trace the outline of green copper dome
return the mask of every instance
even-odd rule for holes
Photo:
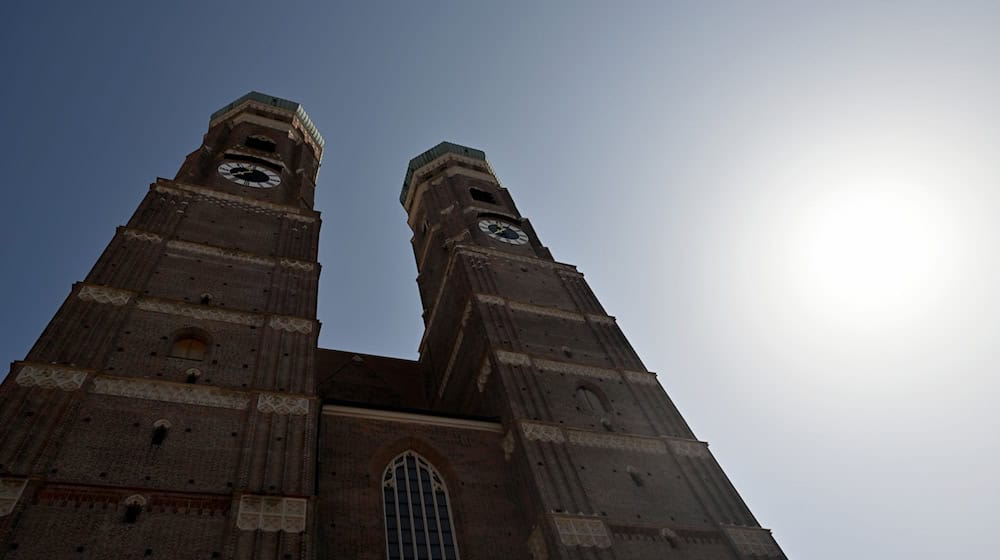
[[[479,160],[486,161],[485,153],[481,150],[460,145],[448,142],[441,142],[441,143],[417,156],[410,160],[404,180],[400,197],[400,202],[405,206],[406,198],[408,193],[410,181],[414,172],[421,167],[446,154],[452,153]]]
[[[302,105],[296,102],[254,91],[251,91],[213,113],[210,118],[210,122],[248,101],[269,105],[294,113],[305,129],[320,148],[324,146],[325,142],[322,136],[309,117],[306,113]]]

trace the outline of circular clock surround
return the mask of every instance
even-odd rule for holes
[[[257,164],[245,162],[224,162],[219,166],[218,171],[220,175],[229,180],[244,186],[259,188],[272,188],[277,186],[281,180],[279,175],[271,169]]]
[[[498,241],[514,245],[522,245],[527,243],[529,238],[525,232],[515,225],[500,219],[488,218],[480,220],[479,225],[480,230]]]

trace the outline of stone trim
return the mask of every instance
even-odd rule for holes
[[[91,393],[168,402],[240,410],[246,410],[251,398],[249,394],[212,387],[159,381],[101,376],[95,378]]]
[[[123,228],[123,235],[128,238],[148,242],[158,243],[163,241],[163,237],[162,236],[149,232],[127,228]]]
[[[516,366],[533,366],[542,371],[575,375],[583,377],[616,381],[623,378],[632,383],[646,385],[658,385],[655,373],[626,370],[621,370],[591,366],[575,363],[550,360],[532,356],[522,353],[499,350],[494,353],[501,364]]]
[[[28,478],[0,477],[0,517],[6,516],[12,513],[28,482]]]
[[[741,555],[752,556],[759,558],[784,558],[782,551],[775,541],[770,531],[762,528],[736,527],[730,526],[723,529],[733,545]]]
[[[667,446],[665,442],[659,439],[639,436],[601,433],[572,429],[566,429],[569,443],[582,446],[661,454],[667,453]]]
[[[237,521],[237,528],[248,531],[260,530],[266,532],[276,532],[301,533],[305,531],[308,505],[308,500],[303,498],[256,495],[243,495],[240,499]]]
[[[693,457],[700,458],[711,458],[707,443],[695,440],[685,440],[677,439],[675,440],[670,440],[669,445],[670,449],[675,456]]]
[[[283,267],[304,271],[313,271],[315,267],[313,263],[310,262],[287,258],[280,258],[278,262]]]
[[[429,425],[460,429],[467,429],[503,433],[503,427],[499,423],[480,420],[474,420],[386,410],[370,409],[338,405],[324,405],[321,412],[326,415],[381,421],[400,422],[408,424]]]
[[[169,185],[159,182],[153,185],[156,191],[182,196],[191,196],[196,195],[222,202],[244,204],[261,210],[280,214],[287,218],[308,223],[315,223],[315,218],[301,214],[299,209],[295,207],[273,203],[243,196],[186,184],[173,182]]]
[[[656,378],[656,374],[651,372],[646,372],[625,370],[622,373],[626,380],[632,383],[648,385],[658,385],[659,383]]]
[[[540,305],[512,300],[493,294],[486,294],[478,293],[475,297],[480,302],[491,305],[505,305],[514,311],[518,311],[557,318],[576,321],[588,321],[601,324],[615,324],[615,317],[592,314],[584,314],[553,307]]]
[[[311,333],[313,329],[313,322],[312,320],[288,316],[271,316],[268,325],[272,328],[289,332],[305,334]]]
[[[257,407],[258,411],[266,414],[273,413],[281,415],[307,415],[309,411],[309,399],[290,395],[271,393],[261,393],[258,398]]]
[[[24,387],[38,387],[44,389],[59,389],[65,391],[74,391],[80,389],[88,374],[91,370],[72,369],[58,366],[17,362],[20,367],[14,383]]]
[[[605,524],[601,519],[589,517],[552,516],[561,542],[565,546],[572,546],[606,548],[611,546],[611,536]]]
[[[205,244],[179,240],[172,240],[167,242],[167,248],[172,249],[186,251],[192,253],[203,255],[218,257],[254,264],[273,266],[275,261],[271,258],[261,257],[250,253],[222,248]]]
[[[541,525],[535,527],[528,539],[528,547],[532,560],[548,560],[548,553],[542,532]]]
[[[460,323],[457,337],[453,344],[453,348],[451,354],[438,390],[438,398],[442,397],[446,389],[452,373],[454,365],[457,360],[462,343],[464,339],[464,330],[471,315],[472,303],[471,299],[466,303]]]
[[[510,261],[536,265],[544,268],[557,269],[562,273],[567,273],[582,278],[584,275],[577,270],[575,266],[559,262],[546,260],[539,257],[531,257],[509,253],[494,249],[471,245],[463,245],[455,253],[465,253],[476,254],[499,258]]]
[[[559,427],[552,425],[530,422],[520,422],[521,430],[526,440],[533,441],[537,441],[555,443],[565,443],[565,437],[562,431]]]
[[[142,298],[138,300],[137,305],[140,310],[157,312],[199,319],[225,322],[250,326],[260,327],[264,326],[264,316],[250,313],[246,313],[190,304],[157,299]]]
[[[668,449],[668,442],[663,438],[617,433],[598,432],[573,428],[562,428],[557,425],[530,421],[519,421],[520,427],[525,440],[555,443],[566,443],[586,447],[593,447],[658,454],[666,454]],[[700,442],[689,442],[685,440],[677,440],[684,443],[694,443],[703,446],[707,445]],[[675,440],[670,440],[671,449]]]
[[[81,300],[86,301],[91,301],[102,304],[110,304],[117,307],[125,305],[130,301],[134,294],[134,292],[104,286],[94,285],[83,285],[77,293],[77,297]]]

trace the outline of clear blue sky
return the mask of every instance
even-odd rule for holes
[[[771,528],[791,559],[994,558],[1000,494],[1000,424],[996,415],[1000,250],[997,153],[1000,148],[1000,9],[996,3],[945,2],[399,2],[343,4],[283,2],[6,2],[0,10],[0,55],[6,77],[0,98],[3,193],[0,357],[19,360],[158,175],[171,178],[186,154],[197,148],[211,112],[251,89],[301,101],[328,141],[316,207],[323,212],[321,306],[322,346],[414,358],[422,327],[408,232],[397,198],[407,160],[444,139],[484,149],[498,174],[558,260],[578,265],[701,438],[706,440],[763,525]]]

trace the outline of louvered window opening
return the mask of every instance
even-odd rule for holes
[[[412,451],[407,451],[393,460],[385,472],[383,479],[387,547],[389,560],[458,560],[459,556],[454,536],[447,489],[436,470],[424,459]]]

